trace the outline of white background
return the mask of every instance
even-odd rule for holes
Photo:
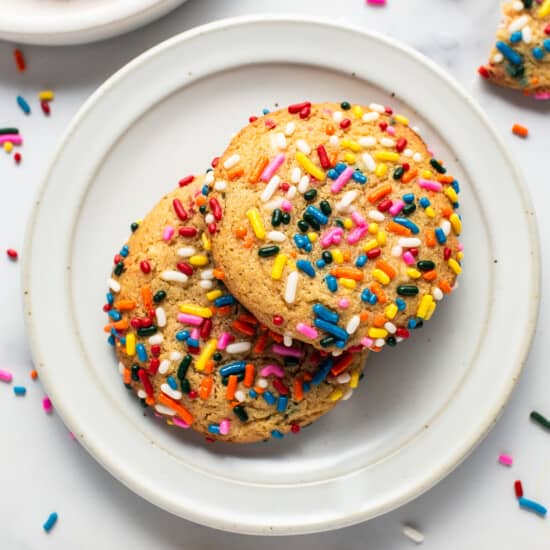
[[[100,467],[81,447],[71,439],[57,415],[45,416],[41,406],[43,392],[39,383],[30,380],[31,360],[22,320],[19,276],[20,266],[5,259],[0,261],[0,367],[13,371],[16,383],[28,386],[26,398],[15,398],[11,386],[0,382],[0,549],[5,550],[44,548],[69,549],[147,549],[270,548],[401,550],[413,545],[401,533],[402,522],[415,524],[426,536],[425,549],[466,550],[471,548],[540,550],[550,548],[550,521],[519,510],[513,494],[513,481],[521,478],[528,496],[550,506],[550,435],[529,421],[529,412],[536,408],[550,417],[550,371],[547,366],[550,344],[546,337],[550,321],[543,277],[540,323],[527,365],[509,404],[494,430],[465,463],[433,490],[399,510],[356,527],[320,535],[271,539],[230,535],[202,528],[163,512],[128,491]],[[326,16],[385,33],[406,42],[443,66],[481,103],[505,139],[524,172],[537,211],[542,242],[543,274],[549,273],[550,248],[544,237],[550,234],[550,221],[544,212],[550,199],[550,133],[547,126],[550,106],[482,83],[475,70],[487,57],[498,18],[498,0],[390,0],[385,8],[367,7],[362,0],[192,0],[160,21],[123,37],[96,44],[64,48],[23,47],[29,70],[21,76],[12,62],[12,44],[0,43],[0,126],[18,125],[26,139],[21,167],[0,150],[0,250],[22,247],[24,228],[34,194],[65,127],[84,100],[109,75],[150,46],[190,27],[227,16],[271,12],[297,12]],[[35,100],[37,90],[51,87],[57,92],[50,119],[43,116]],[[19,93],[32,100],[33,114],[26,118],[16,106],[15,97]],[[51,510],[59,512],[59,522],[48,536],[41,527]],[[509,131],[515,121],[530,128],[530,138],[522,141]],[[516,460],[510,470],[496,463],[500,452],[511,452]],[[493,181],[495,200],[499,200],[499,181]],[[522,334],[503,334],[503,338],[522,338]]]

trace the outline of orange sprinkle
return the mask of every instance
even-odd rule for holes
[[[297,252],[294,250],[292,250],[289,255],[293,258],[295,259],[297,256]]]
[[[454,179],[454,177],[447,175],[441,175],[437,177],[437,181],[444,184],[449,184],[453,183]]]
[[[243,168],[239,166],[238,166],[227,172],[227,176],[229,180],[234,180],[242,176],[244,172]]]
[[[376,202],[385,196],[391,193],[392,189],[392,184],[385,184],[380,186],[369,194],[368,198],[369,202],[374,203]]]
[[[209,397],[212,387],[213,383],[213,379],[209,376],[202,379],[199,390],[199,395],[201,399],[205,400]]]
[[[122,320],[116,322],[110,323],[104,327],[104,331],[106,332],[110,332],[111,328],[113,328],[118,331],[121,332],[127,330],[129,326],[129,323],[127,319],[120,319]]]
[[[516,123],[516,124],[513,125],[512,130],[513,133],[518,136],[524,138],[528,137],[528,128],[525,127]]]
[[[373,323],[374,326],[378,328],[380,328],[384,326],[386,322],[386,317],[383,315],[377,315],[374,320]]]
[[[338,278],[346,278],[351,279],[357,281],[362,281],[364,276],[363,271],[360,269],[353,267],[338,267],[331,271],[332,275]]]
[[[346,370],[351,364],[353,360],[353,356],[350,352],[342,355],[334,364],[331,370],[331,374],[334,376],[337,376]]]
[[[449,294],[452,292],[452,288],[450,284],[446,281],[442,279],[440,279],[438,284],[440,289],[444,292],[444,293]]]
[[[396,234],[404,236],[408,236],[411,235],[411,230],[408,228],[392,221],[390,221],[387,227],[388,231],[389,231]]]
[[[261,157],[257,162],[253,169],[251,174],[249,178],[250,183],[257,183],[260,179],[262,173],[268,164],[270,160],[266,157]]]
[[[269,333],[270,337],[277,343],[282,343],[283,341],[283,336],[270,330]]]
[[[329,161],[331,166],[333,167],[337,164],[338,158],[338,153],[336,152],[329,154]]]
[[[243,382],[246,387],[250,387],[253,385],[255,376],[255,368],[253,364],[249,363],[245,365],[245,376]]]
[[[184,420],[188,424],[193,424],[193,417],[191,413],[187,409],[177,402],[164,394],[160,393],[158,397],[158,402],[166,406],[176,412],[177,416]]]
[[[539,82],[539,78],[535,76],[531,78],[531,84],[533,85],[537,85]]]
[[[131,382],[131,373],[130,369],[125,368],[123,372],[123,380],[124,384],[129,385]]]
[[[327,124],[325,130],[326,134],[329,135],[333,135],[335,131],[335,127],[331,124]]]
[[[207,361],[205,365],[204,372],[206,374],[210,374],[214,371],[215,362],[211,359]]]
[[[298,378],[294,380],[294,389],[293,387],[294,393],[294,399],[299,402],[303,399],[303,385],[302,381]]]
[[[155,403],[155,399],[152,397],[147,396],[145,399],[145,403],[149,406],[153,406]]]
[[[240,225],[235,228],[234,233],[237,238],[242,239],[247,235],[247,228],[244,226]]]
[[[305,381],[311,381],[313,377],[311,373],[307,372],[306,371],[303,375],[304,382]]]
[[[267,342],[267,334],[263,333],[265,334],[261,334],[254,344],[253,351],[256,354],[262,354],[265,349]]]
[[[249,249],[253,246],[254,242],[254,240],[252,237],[247,237],[244,241],[243,243],[243,247]]]
[[[197,206],[201,206],[205,204],[207,200],[205,196],[201,194],[202,195],[197,196],[195,200]]]
[[[351,260],[351,251],[349,250],[345,250],[343,253],[343,258],[344,262],[350,262]]]
[[[369,316],[369,312],[365,311],[363,311],[359,314],[360,316],[360,320],[361,322],[365,322],[368,320]]]
[[[381,259],[376,262],[376,267],[381,270],[388,275],[391,279],[395,278],[396,274],[396,272],[392,266],[384,260]]]
[[[428,247],[435,247],[436,243],[435,231],[433,229],[427,228],[425,230],[425,242]]]
[[[114,303],[114,308],[120,311],[128,311],[133,310],[136,306],[136,302],[132,300],[119,300]]]
[[[387,302],[387,298],[379,283],[375,282],[374,282],[370,285],[370,289],[377,297],[378,301],[382,304]]]
[[[259,387],[260,386],[255,386],[254,389],[258,394],[263,394],[265,392],[265,388]]]
[[[230,406],[233,408],[241,404],[238,400],[234,400],[230,402]]]
[[[231,314],[231,306],[227,305],[228,306],[223,306],[217,309],[216,311],[217,315],[222,316],[226,316]]]
[[[235,396],[235,393],[237,388],[238,380],[238,376],[236,375],[230,375],[228,379],[228,382],[226,390],[226,398],[229,400],[233,400]]]
[[[255,325],[259,322],[257,320],[252,314],[248,313],[242,313],[238,318],[239,320],[250,324]]]
[[[427,281],[432,281],[436,279],[437,275],[437,271],[434,269],[429,271],[428,271],[423,274],[423,278]]]
[[[453,209],[452,208],[448,206],[445,206],[441,208],[441,212],[444,217],[448,218],[452,215],[453,211]]]
[[[235,319],[232,324],[232,327],[239,332],[240,332],[248,336],[253,336],[255,333],[255,327],[250,325],[247,323],[240,321],[237,319]]]
[[[142,300],[144,307],[148,309],[152,307],[153,302],[152,300],[153,296],[151,288],[149,286],[145,286],[141,288],[141,294]]]
[[[418,170],[414,169],[415,170],[410,170],[406,172],[405,173],[402,177],[401,180],[402,183],[408,183],[414,179],[418,174]]]
[[[224,272],[222,269],[218,268],[214,268],[213,271],[213,276],[218,280],[223,280],[224,278]]]
[[[38,374],[36,370],[33,369],[30,373],[30,376],[32,380],[36,380],[38,378]]]

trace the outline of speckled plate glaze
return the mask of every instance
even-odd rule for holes
[[[346,526],[379,515],[416,497],[450,472],[489,431],[508,399],[526,358],[537,317],[539,264],[538,241],[533,211],[517,168],[483,113],[447,75],[420,55],[384,37],[320,21],[290,17],[250,17],[218,22],[181,34],[143,54],[106,82],[81,109],[66,135],[44,181],[28,229],[23,280],[29,334],[37,369],[58,411],[83,446],[120,481],[151,502],[185,518],[220,529],[255,534],[307,533]],[[249,115],[306,99],[390,104],[417,124],[428,143],[447,163],[462,185],[461,203],[466,257],[459,287],[427,325],[405,344],[371,357],[365,380],[354,398],[297,436],[250,446],[208,445],[202,440],[143,418],[140,408],[119,382],[115,361],[102,335],[105,280],[112,256],[128,234],[129,223],[140,217],[189,170],[200,170],[223,149],[233,131],[245,124]]]

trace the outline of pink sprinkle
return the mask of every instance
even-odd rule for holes
[[[464,244],[460,242],[460,243],[457,244],[457,248],[459,251],[463,251],[464,247]]]
[[[185,313],[180,313],[177,315],[177,319],[180,323],[193,325],[195,326],[199,326],[203,323],[203,318],[198,316]]]
[[[392,136],[395,136],[395,131],[394,127],[390,126],[389,125],[386,129],[386,133]]]
[[[76,438],[73,432],[71,431],[69,431],[69,437],[73,440],[77,439]]]
[[[264,367],[260,372],[261,376],[266,377],[270,375],[273,375],[277,377],[282,378],[284,375],[284,370],[279,365],[273,364],[269,364]]]
[[[162,236],[163,240],[168,241],[171,239],[174,234],[174,228],[170,226],[166,226],[163,232]]]
[[[345,309],[350,306],[350,302],[347,298],[343,298],[338,301],[338,306],[343,309]]]
[[[371,5],[382,6],[386,4],[386,0],[366,0],[367,4]]]
[[[198,328],[193,328],[191,332],[191,338],[195,340],[199,340],[200,338],[200,332]]]
[[[217,348],[219,350],[225,350],[227,346],[231,341],[233,336],[229,333],[225,332],[223,332],[218,339]]]
[[[513,457],[510,455],[505,454],[501,454],[498,458],[499,463],[509,467],[512,466],[513,462]]]
[[[287,200],[288,199],[283,199],[281,203],[281,208],[283,211],[288,212],[292,210],[292,203]]]
[[[339,243],[344,232],[342,228],[338,227],[333,227],[325,232],[321,237],[321,244],[323,248],[327,248],[333,244],[337,244]]]
[[[398,199],[392,205],[389,209],[390,214],[393,216],[397,216],[401,211],[404,208],[405,204],[402,200]]]
[[[43,398],[42,403],[43,408],[46,413],[49,414],[53,411],[53,407],[50,399],[47,396]]]
[[[368,222],[365,219],[358,211],[354,211],[353,213],[352,211],[351,217],[352,221],[358,226],[360,227],[364,226],[368,226]]]
[[[6,370],[0,370],[0,381],[2,381],[8,383],[12,381],[13,377],[12,373]]]
[[[304,352],[298,348],[288,347],[278,344],[274,344],[272,347],[272,351],[276,354],[283,356],[289,356],[297,358],[303,358]]]
[[[269,181],[280,167],[286,158],[284,154],[279,154],[268,164],[262,173],[260,179],[265,182]]]
[[[418,185],[422,188],[427,189],[433,191],[441,191],[442,189],[442,184],[438,182],[431,180],[419,179],[418,181]]]
[[[537,100],[546,100],[550,99],[550,92],[537,92],[534,94],[534,98]]]
[[[296,329],[302,334],[308,338],[312,339],[316,339],[318,335],[318,331],[314,328],[309,325],[308,325],[301,322],[296,325]]]
[[[371,348],[373,345],[374,344],[374,340],[368,337],[364,337],[360,342],[361,345],[366,348]]]
[[[9,142],[15,145],[21,145],[23,142],[23,138],[18,134],[3,134],[5,135],[0,135],[0,144],[5,144],[3,143]]]
[[[343,170],[343,171],[338,177],[331,185],[331,193],[339,193],[351,178],[354,172],[354,168],[348,167]]]
[[[409,251],[407,251],[403,253],[402,257],[406,264],[408,265],[412,265],[415,263],[415,259],[411,252]]]
[[[230,420],[226,419],[225,419],[220,422],[219,427],[219,431],[221,435],[228,435],[230,430]]]
[[[177,426],[186,429],[190,427],[191,426],[177,416],[173,416],[175,417],[172,417],[172,422]]]
[[[347,241],[350,244],[355,244],[368,233],[368,227],[369,226],[366,225],[358,227],[355,228],[348,234]]]

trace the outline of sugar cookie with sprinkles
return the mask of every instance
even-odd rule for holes
[[[479,74],[494,83],[501,86],[523,90],[525,94],[531,95],[536,99],[546,100],[550,99],[550,0],[537,1],[533,0],[516,0],[509,2],[504,2],[502,6],[502,20],[496,35],[496,40],[491,52],[489,62],[478,69]]]
[[[210,438],[232,442],[249,442],[282,437],[289,432],[296,433],[335,406],[338,401],[348,399],[358,384],[366,358],[365,352],[343,354],[336,358],[299,342],[293,343],[264,327],[234,299],[222,283],[223,273],[212,265],[209,238],[200,209],[207,202],[200,178],[191,184],[166,195],[141,223],[132,225],[133,233],[114,259],[115,263],[104,308],[110,318],[105,330],[119,360],[119,368],[127,388],[134,390],[142,401],[171,424],[195,429]]]
[[[358,345],[375,351],[408,338],[412,329],[418,328],[434,314],[437,302],[454,289],[456,276],[461,272],[462,247],[457,238],[463,224],[457,212],[459,185],[440,160],[434,158],[406,118],[381,105],[359,106],[346,102],[313,105],[306,101],[256,119],[234,137],[207,180],[210,190],[206,220],[216,262],[225,273],[228,289],[266,326],[285,335],[334,352]]]

